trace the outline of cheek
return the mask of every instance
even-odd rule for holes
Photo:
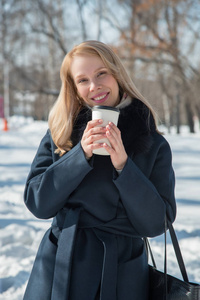
[[[82,86],[78,86],[77,89],[79,95],[83,98],[87,96],[87,89],[86,88]]]
[[[113,90],[118,91],[119,89],[118,83],[117,82],[113,76],[110,76],[109,81],[106,82],[109,83],[110,86]]]
[[[119,93],[119,86],[116,80],[114,80],[113,83],[113,88],[116,94],[118,95]]]

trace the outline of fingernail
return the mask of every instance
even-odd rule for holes
[[[98,122],[101,123],[104,121],[101,119],[100,118]]]

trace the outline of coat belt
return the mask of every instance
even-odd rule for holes
[[[58,241],[58,247],[56,255],[54,274],[52,289],[52,293],[51,300],[68,300],[69,291],[70,277],[73,253],[77,228],[78,224],[79,216],[82,208],[77,208],[75,209],[70,209],[66,212],[66,216],[64,222],[63,228]]]
[[[100,293],[100,300],[116,300],[117,298],[116,294],[117,286],[117,263],[118,259],[117,248],[117,243],[116,236],[112,235],[100,230],[94,229],[94,231],[97,237],[103,244],[104,250],[104,254],[102,270],[101,284]]]

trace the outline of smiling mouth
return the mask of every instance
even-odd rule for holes
[[[108,97],[109,93],[107,93],[103,95],[98,97],[92,98],[93,101],[100,103],[105,101]]]

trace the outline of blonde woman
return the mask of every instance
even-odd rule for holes
[[[49,129],[42,140],[31,167],[24,194],[26,207],[37,217],[44,219],[53,218],[52,226],[46,233],[41,243],[25,293],[24,300],[98,300],[148,300],[148,262],[142,237],[154,237],[164,232],[164,222],[166,214],[172,223],[176,214],[176,205],[174,197],[174,174],[171,162],[171,150],[166,140],[157,130],[153,109],[135,87],[119,59],[109,46],[97,41],[86,41],[75,47],[66,55],[61,67],[61,76],[62,84],[59,96],[49,115]],[[119,120],[117,126],[111,122],[105,127],[101,126],[102,119],[91,120],[91,108],[96,105],[114,107],[120,110]],[[94,149],[104,148],[109,155],[93,154]],[[106,137],[111,145],[95,142]]]

